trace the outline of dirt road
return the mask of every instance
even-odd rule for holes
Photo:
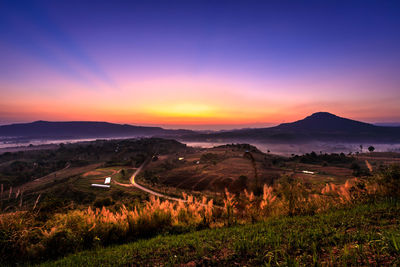
[[[136,183],[135,181],[135,177],[150,163],[151,159],[151,158],[147,160],[133,173],[133,174],[130,179],[130,184],[124,184],[114,181],[116,184],[127,187],[135,187],[145,192],[158,197],[163,198],[174,201],[185,202],[187,202],[187,200],[173,197],[156,192],[143,186]],[[213,206],[216,208],[222,209],[223,207],[215,205]],[[207,206],[208,205],[202,204],[199,205],[203,206]]]
[[[135,178],[142,170],[145,167],[150,163],[151,159],[148,159],[134,172],[130,179],[130,181],[131,185],[139,189],[152,195],[170,200],[177,201],[186,202],[186,200],[172,197],[159,193],[140,185],[135,182]]]

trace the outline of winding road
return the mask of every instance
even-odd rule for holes
[[[141,190],[150,194],[158,197],[163,198],[174,201],[185,202],[187,202],[187,200],[173,197],[156,192],[141,185],[135,182],[135,178],[143,169],[145,167],[149,164],[152,158],[149,158],[134,172],[130,178],[130,184],[123,184],[116,181],[113,182],[116,183],[116,184],[127,187],[135,187]]]
[[[187,200],[173,197],[159,193],[145,187],[136,183],[135,181],[135,177],[149,164],[152,158],[151,158],[149,159],[148,159],[134,172],[130,178],[130,184],[123,184],[116,181],[113,182],[117,184],[126,187],[135,187],[143,191],[155,196],[173,201],[183,202],[187,202]],[[213,205],[214,208],[223,209],[223,207],[217,205]],[[207,204],[200,204],[200,206],[205,206],[206,208]]]

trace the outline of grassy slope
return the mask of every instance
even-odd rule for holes
[[[160,236],[147,240],[142,240],[132,243],[83,252],[68,256],[58,261],[44,263],[43,266],[93,266],[124,265],[129,264],[142,266],[167,265],[173,265],[179,263],[187,263],[205,265],[260,265],[264,263],[290,265],[309,265],[316,262],[320,264],[355,265],[375,265],[400,264],[400,204],[386,202],[378,204],[361,205],[351,209],[339,210],[315,216],[306,216],[278,218],[256,224],[198,231],[187,234]]]

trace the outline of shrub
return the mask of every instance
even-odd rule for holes
[[[99,208],[100,208],[104,206],[109,206],[114,204],[115,202],[110,198],[101,198],[103,199],[98,199],[93,203],[94,207]]]
[[[374,182],[379,186],[381,193],[382,193],[387,196],[392,197],[400,197],[400,165],[392,165],[385,167],[381,168],[377,174],[372,180]]]
[[[260,208],[260,212],[264,217],[268,217],[272,215],[277,213],[277,208],[281,207],[282,203],[273,192],[273,188],[270,186],[264,185],[262,199],[259,206]]]
[[[285,176],[281,178],[279,186],[279,191],[284,201],[286,202],[289,216],[293,216],[302,213],[306,205],[307,192],[302,182],[301,181],[289,176]]]
[[[14,259],[27,256],[27,248],[29,244],[29,236],[33,228],[33,217],[26,212],[20,212],[16,212],[5,214],[0,215],[0,256],[1,254],[0,262],[4,262],[11,261]]]
[[[235,216],[233,216],[237,213],[236,206],[237,206],[237,202],[234,195],[230,193],[226,188],[225,191],[225,195],[223,211],[223,216],[226,221],[227,226],[228,225],[232,225],[235,221],[236,223]]]
[[[351,180],[347,180],[344,184],[340,185],[330,184],[326,184],[322,191],[321,190],[322,195],[331,197],[330,202],[330,206],[336,205],[344,205],[364,201],[368,199],[368,191],[367,186],[365,182],[356,178]]]
[[[358,163],[354,162],[353,162],[350,167],[353,171],[353,175],[357,177],[365,176],[369,176],[370,175],[370,171],[368,169],[364,168],[361,167]]]
[[[249,193],[245,188],[244,192],[245,196],[244,202],[245,204],[244,208],[244,212],[248,220],[250,220],[252,223],[258,220],[260,215],[257,204],[258,202],[253,192],[251,192]]]

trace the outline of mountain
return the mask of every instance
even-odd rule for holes
[[[152,127],[136,126],[125,124],[117,124],[105,122],[87,122],[83,121],[61,122],[35,121],[37,122],[14,124],[0,126],[0,137],[5,138],[48,139],[66,139],[89,138],[123,137],[154,136],[172,136],[189,135],[193,133],[191,130],[169,130],[158,127]]]
[[[15,124],[0,126],[0,139],[7,140],[7,138],[12,140],[49,139],[65,139],[125,137],[165,137],[188,141],[208,141],[215,142],[219,141],[226,142],[251,141],[266,142],[289,143],[317,141],[344,142],[398,143],[400,143],[400,127],[387,127],[370,124],[340,117],[327,112],[317,112],[301,120],[290,123],[284,123],[274,127],[246,129],[216,132],[207,132],[203,133],[186,130],[170,130],[159,127],[148,127],[123,124],[118,124],[103,122],[58,122],[38,121],[30,123]]]
[[[187,136],[186,139],[193,139],[197,141],[233,141],[237,140],[250,141],[281,142],[281,143],[318,141],[347,142],[358,142],[365,141],[377,143],[400,143],[400,127],[384,127],[340,117],[327,112],[317,112],[301,120],[290,123],[284,123],[274,127],[236,130],[207,134]]]
[[[284,123],[274,128],[285,130],[307,131],[318,132],[333,132],[356,131],[360,131],[371,130],[375,128],[375,126],[371,124],[366,123],[344,118],[335,115],[327,112],[318,112],[309,116],[304,119],[290,123]]]

